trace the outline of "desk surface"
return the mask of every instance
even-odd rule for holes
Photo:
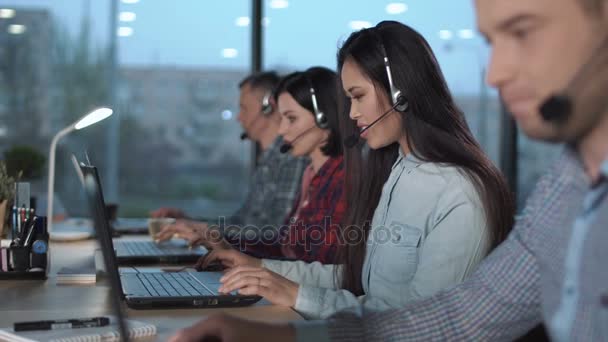
[[[65,243],[51,242],[50,248],[51,254],[51,265],[49,277],[46,281],[0,281],[0,327],[8,327],[17,321],[84,317],[113,314],[108,304],[109,288],[104,280],[98,279],[97,284],[81,285],[56,285],[56,273],[62,267],[74,267],[93,257],[96,244],[92,239],[86,241]],[[263,300],[252,306],[239,308],[144,310],[127,310],[127,318],[154,323],[157,328],[157,339],[165,341],[177,329],[190,325],[207,315],[222,312],[246,318],[264,321],[278,322],[303,319],[296,312],[289,308],[272,305]]]

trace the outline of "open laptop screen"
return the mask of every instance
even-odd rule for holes
[[[92,173],[84,173],[84,187],[94,224],[95,231],[103,254],[104,264],[110,285],[111,299],[111,303],[118,321],[121,335],[123,341],[128,341],[128,330],[124,318],[124,314],[121,306],[123,295],[116,261],[106,215],[104,201],[97,180]],[[93,173],[97,173],[93,166]]]

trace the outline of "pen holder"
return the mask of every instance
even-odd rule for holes
[[[49,250],[48,246],[49,240],[45,217],[39,217],[35,225],[32,237],[27,241],[21,239],[14,241],[6,251],[2,251],[2,257],[6,252],[6,259],[7,263],[6,268],[3,264],[0,273],[0,280],[33,280],[38,279],[43,280],[47,278],[49,266]]]
[[[13,271],[20,272],[27,271],[30,267],[30,248],[22,246],[11,246],[9,249],[11,265]]]

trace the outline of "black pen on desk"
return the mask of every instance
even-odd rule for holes
[[[81,328],[100,327],[109,325],[110,321],[108,317],[92,317],[94,318],[77,319],[55,320],[36,321],[24,322],[16,322],[13,327],[14,331],[23,331],[46,330],[66,329]]]

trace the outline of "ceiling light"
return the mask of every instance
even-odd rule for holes
[[[288,7],[289,5],[288,1],[286,0],[271,0],[270,3],[270,8],[277,9],[284,9]]]
[[[360,30],[362,29],[371,27],[372,25],[371,23],[367,21],[356,20],[354,21],[350,21],[349,23],[349,27],[353,30]]]
[[[0,9],[0,19],[9,19],[14,17],[16,13],[17,12],[13,9],[6,9],[2,8],[4,9]]]
[[[458,34],[461,39],[470,39],[474,38],[475,34],[473,30],[469,29],[462,29],[460,30],[459,30]]]
[[[235,25],[241,27],[245,27],[249,25],[250,23],[250,18],[246,16],[241,16],[243,17],[238,17],[235,21]]]
[[[121,37],[127,37],[133,35],[134,30],[130,27],[119,27],[117,31],[117,35]]]
[[[408,6],[404,3],[391,3],[387,5],[385,11],[389,14],[394,15],[403,13],[407,11],[408,10]]]
[[[26,32],[27,28],[25,25],[15,24],[10,24],[7,29],[8,33],[17,35],[18,34],[22,34]]]
[[[440,39],[445,40],[449,40],[453,38],[453,34],[451,30],[441,30],[440,29],[439,34]]]
[[[136,13],[132,12],[121,12],[119,15],[119,20],[123,22],[131,22],[136,20]]]
[[[233,48],[224,48],[221,53],[223,58],[234,58],[238,56],[238,50]]]

